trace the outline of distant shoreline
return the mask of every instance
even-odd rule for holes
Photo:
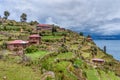
[[[120,40],[120,39],[94,39],[93,37],[93,40]]]

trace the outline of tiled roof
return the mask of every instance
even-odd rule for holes
[[[8,44],[27,44],[29,42],[27,41],[19,40],[16,40],[8,42]]]
[[[92,61],[100,61],[104,62],[104,59],[103,59],[96,58],[92,59]]]
[[[89,40],[92,40],[92,38],[90,37],[86,38]]]
[[[50,25],[46,24],[38,24],[37,26],[41,27],[48,26]]]
[[[30,35],[29,37],[41,37],[37,34],[32,34],[34,35]]]

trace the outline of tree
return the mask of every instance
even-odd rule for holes
[[[79,35],[82,36],[83,36],[83,32],[80,32]]]
[[[91,38],[91,36],[89,35],[87,35],[87,38]]]
[[[7,19],[8,19],[9,14],[10,15],[9,11],[4,11],[4,18]]]
[[[36,21],[32,21],[28,24],[33,25],[35,25],[40,24]]]
[[[57,32],[57,30],[55,26],[53,25],[52,29],[52,33]]]
[[[22,22],[26,22],[27,18],[27,14],[26,13],[22,13],[22,15],[20,17],[20,21]]]
[[[2,23],[2,17],[0,15],[0,26]]]

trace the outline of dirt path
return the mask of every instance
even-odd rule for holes
[[[55,78],[55,76],[54,72],[50,71],[47,72],[46,72],[41,76],[41,80],[46,80],[47,77]]]

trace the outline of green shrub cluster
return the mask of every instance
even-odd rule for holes
[[[2,31],[9,31],[13,30],[18,31],[20,30],[20,27],[12,26],[1,26],[0,29]]]
[[[82,60],[78,59],[77,58],[74,62],[74,67],[80,67],[82,64]]]
[[[66,47],[63,43],[58,49],[59,54],[60,53],[63,53],[68,52],[67,45]]]
[[[25,53],[27,54],[31,53],[36,52],[38,51],[38,47],[33,45],[30,46],[25,49]]]

